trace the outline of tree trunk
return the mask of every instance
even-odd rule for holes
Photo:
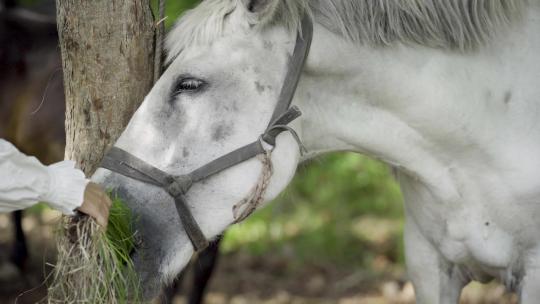
[[[148,0],[56,0],[59,35],[65,86],[66,106],[66,146],[65,157],[76,161],[79,167],[88,175],[94,172],[108,147],[114,143],[153,84],[154,36],[153,16]]]

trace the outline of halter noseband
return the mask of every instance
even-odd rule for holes
[[[187,205],[185,195],[193,184],[201,181],[215,174],[261,154],[267,153],[264,143],[273,147],[277,136],[284,131],[290,131],[298,142],[300,149],[304,149],[295,132],[287,125],[302,114],[296,106],[290,106],[293,98],[306,60],[308,55],[313,35],[313,25],[309,16],[305,14],[302,21],[302,33],[298,32],[290,68],[287,72],[286,77],[270,122],[265,132],[255,141],[218,158],[185,175],[173,176],[155,167],[127,152],[117,147],[112,147],[102,160],[101,167],[136,180],[163,188],[174,200],[177,211],[182,224],[195,250],[200,251],[208,246],[208,241],[205,237]]]

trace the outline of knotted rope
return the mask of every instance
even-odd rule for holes
[[[241,222],[254,212],[262,202],[271,178],[273,174],[273,167],[271,159],[272,152],[274,147],[265,150],[265,153],[257,156],[257,157],[261,162],[263,167],[257,182],[248,195],[238,203],[233,206],[233,211],[234,223]],[[296,131],[287,125],[276,125],[270,129],[282,129],[290,133],[299,146],[300,154],[304,155],[307,151]],[[263,146],[268,145],[263,141],[263,135],[260,140]]]
[[[262,169],[257,182],[248,195],[243,199],[239,202],[233,206],[234,224],[242,221],[252,214],[262,202],[267,189],[271,179],[273,172],[273,167],[271,159],[271,150],[267,150],[265,153],[256,157],[262,162]]]

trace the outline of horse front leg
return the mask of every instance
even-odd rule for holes
[[[193,273],[193,286],[190,293],[188,304],[200,304],[204,302],[203,300],[205,292],[218,260],[219,256],[219,247],[221,240],[221,236],[216,241],[212,242],[209,247],[202,251],[195,262]]]
[[[525,267],[525,274],[521,282],[521,287],[519,292],[520,302],[522,304],[538,303],[540,298],[540,248],[539,248],[530,254],[527,260]]]
[[[23,211],[19,210],[12,213],[12,215],[14,226],[14,234],[15,240],[12,251],[11,255],[11,259],[14,264],[20,269],[18,270],[24,271],[24,269],[28,260],[28,249],[25,235],[22,226]]]
[[[458,267],[453,265],[445,260],[433,246],[420,232],[417,225],[411,217],[407,216],[405,228],[405,250],[407,269],[408,275],[413,284],[416,296],[417,303],[422,304],[457,304],[463,287],[468,283],[461,274]]]

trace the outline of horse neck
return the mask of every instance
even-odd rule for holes
[[[534,53],[540,51],[540,40],[534,32],[539,22],[527,27],[532,30],[519,30],[485,50],[466,54],[405,45],[381,48],[353,45],[320,26],[316,26],[313,44],[303,79],[299,87],[297,101],[304,113],[302,130],[304,142],[312,157],[324,152],[347,150],[357,151],[381,160],[431,184],[447,188],[448,195],[456,194],[443,173],[456,166],[467,167],[471,162],[486,168],[507,161],[512,154],[508,146],[508,141],[530,144],[540,133],[537,122],[540,116],[532,96],[540,96],[540,90],[529,81],[539,75],[540,65]],[[540,152],[539,144],[527,148]],[[518,80],[514,75],[523,75]]]

